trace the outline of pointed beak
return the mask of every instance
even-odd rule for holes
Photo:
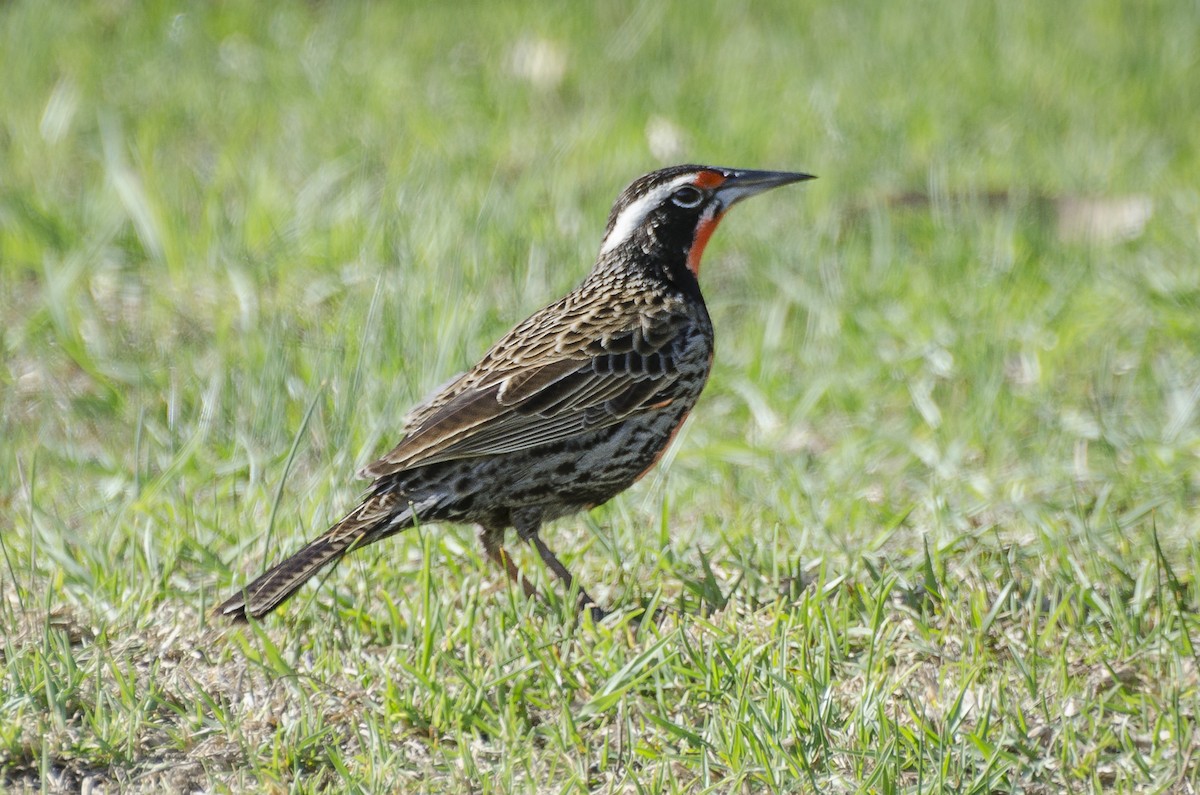
[[[729,169],[724,171],[725,179],[715,192],[725,209],[744,199],[783,185],[815,179],[813,175],[804,173],[769,171],[737,170]]]

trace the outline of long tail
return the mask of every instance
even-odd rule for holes
[[[354,536],[333,537],[328,533],[314,540],[297,553],[271,568],[221,605],[216,612],[235,621],[244,621],[251,617],[258,619],[268,614],[289,598],[312,577],[326,566],[340,559],[355,541]]]
[[[322,569],[338,561],[350,550],[373,543],[411,526],[413,522],[414,506],[407,504],[400,511],[396,511],[398,501],[394,493],[376,494],[368,497],[362,504],[334,526],[293,555],[271,568],[218,607],[216,613],[236,621],[261,618],[276,609]]]

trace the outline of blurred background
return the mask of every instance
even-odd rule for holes
[[[311,505],[283,509],[322,525],[355,493],[341,477],[394,440],[398,417],[426,391],[467,366],[511,323],[570,288],[589,269],[610,203],[633,176],[674,161],[812,171],[820,180],[735,213],[708,254],[703,283],[718,326],[719,357],[707,402],[680,446],[680,486],[717,485],[718,514],[751,499],[757,522],[851,538],[887,515],[954,496],[960,518],[1040,490],[1054,505],[1114,487],[1130,505],[1189,505],[1196,485],[1198,155],[1197,7],[1187,3],[975,3],[503,4],[95,4],[6,3],[3,12],[5,99],[0,108],[0,309],[3,313],[3,484],[16,514],[29,516],[29,470],[38,469],[46,511],[87,539],[124,504],[155,513],[145,489],[173,494],[171,513],[236,501],[211,529],[229,540],[258,534],[262,517],[237,499],[270,499],[294,438]],[[715,507],[687,496],[680,508],[708,517]],[[745,466],[770,482],[738,484]]]
[[[809,171],[820,179],[737,208],[710,245],[701,277],[719,337],[711,387],[662,468],[626,497],[550,532],[595,593],[618,605],[654,592],[756,604],[807,578],[895,571],[901,580],[929,582],[930,564],[972,589],[1018,573],[1047,592],[1079,585],[1140,582],[1159,545],[1184,578],[1196,576],[1200,377],[1200,6],[1191,2],[776,2],[134,3],[3,3],[0,15],[0,500],[6,561],[0,607],[13,627],[36,606],[101,631],[176,620],[198,624],[217,597],[337,518],[359,493],[350,473],[396,441],[400,416],[427,391],[471,364],[508,326],[573,287],[591,267],[611,202],[636,175],[673,162]],[[432,539],[413,533],[340,569],[332,580],[350,593],[413,599],[414,573],[434,554],[448,592],[486,576],[469,528],[445,528]]]

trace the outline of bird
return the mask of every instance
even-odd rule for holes
[[[519,571],[503,543],[508,529],[534,548],[545,565],[577,599],[577,608],[599,622],[608,612],[588,594],[541,538],[540,530],[546,522],[594,508],[621,493],[654,467],[697,402],[712,367],[715,333],[699,285],[701,256],[719,222],[732,205],[770,189],[815,178],[807,173],[752,170],[686,164],[662,168],[637,178],[622,191],[611,210],[595,265],[575,289],[516,325],[487,351],[476,365],[427,397],[402,420],[402,439],[390,452],[361,469],[358,475],[371,481],[360,504],[328,530],[245,586],[217,608],[217,614],[236,621],[262,619],[296,593],[310,578],[348,553],[423,523],[476,524],[484,553],[531,599],[540,593]]]

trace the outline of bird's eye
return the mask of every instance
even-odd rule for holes
[[[671,196],[672,202],[683,208],[693,208],[698,206],[704,199],[704,194],[698,189],[694,187],[685,185],[676,190]]]

